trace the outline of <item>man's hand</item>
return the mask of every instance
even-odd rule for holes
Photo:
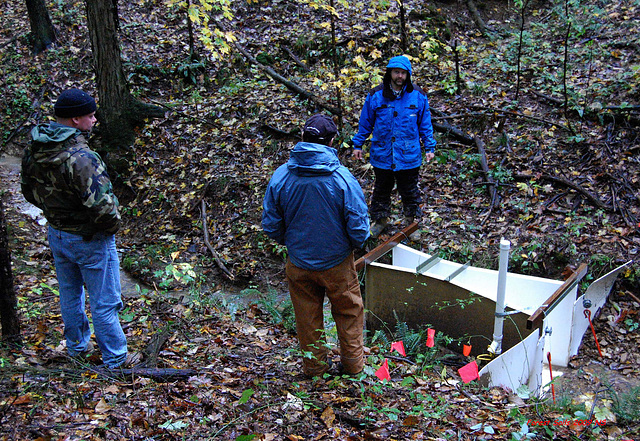
[[[425,159],[428,163],[429,162],[435,157],[435,154],[431,152],[427,152],[429,153],[425,153]]]
[[[364,160],[363,150],[354,148],[353,150],[352,157],[361,161],[365,161]]]

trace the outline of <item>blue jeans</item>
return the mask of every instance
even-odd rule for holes
[[[87,289],[96,340],[101,351],[103,362],[109,367],[116,367],[125,361],[127,354],[127,341],[119,321],[118,312],[122,307],[119,264],[115,243],[115,236],[98,233],[89,241],[85,241],[81,236],[57,230],[50,226],[48,232],[48,240],[54,257],[59,289],[61,313],[65,328],[68,353],[73,356],[86,349],[91,335],[88,318],[85,309],[85,284]]]

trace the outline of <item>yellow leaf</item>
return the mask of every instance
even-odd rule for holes
[[[333,423],[335,419],[335,414],[331,406],[329,406],[322,412],[321,417],[322,420],[328,428],[332,427]]]

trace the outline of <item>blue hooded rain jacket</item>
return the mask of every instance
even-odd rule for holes
[[[426,152],[433,152],[436,142],[433,136],[433,130],[427,95],[418,87],[413,85],[411,81],[412,68],[409,59],[404,56],[396,56],[389,61],[383,83],[370,91],[366,99],[360,116],[358,132],[352,140],[354,148],[361,149],[367,138],[371,135],[370,162],[374,167],[390,170],[401,170],[417,168],[422,164],[421,140]],[[394,67],[406,70],[408,74],[405,88],[397,98],[391,88],[391,71]]]
[[[354,249],[362,247],[369,236],[369,222],[366,202],[360,185],[347,168],[341,165],[336,150],[331,147],[313,143],[301,142],[292,149],[289,161],[278,168],[273,175],[268,185],[263,204],[262,228],[269,237],[287,246],[290,260],[296,266],[303,269],[317,271],[327,270],[341,263]]]

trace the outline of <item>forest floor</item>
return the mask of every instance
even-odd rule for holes
[[[185,28],[181,14],[154,2],[120,5],[122,48],[131,87],[142,100],[167,106],[167,119],[150,121],[141,131],[128,157],[131,168],[112,172],[126,225],[117,237],[125,281],[125,306],[121,316],[131,349],[146,354],[146,373],[114,375],[99,368],[99,355],[80,363],[65,358],[54,268],[44,228],[19,194],[19,156],[33,124],[43,120],[61,87],[78,85],[93,93],[88,38],[77,22],[84,15],[79,1],[54,14],[63,44],[33,60],[22,36],[29,28],[22,2],[8,1],[0,19],[4,52],[2,58],[5,113],[0,174],[22,324],[23,348],[0,348],[0,439],[191,439],[270,440],[345,439],[525,439],[528,429],[539,439],[630,439],[638,432],[640,364],[638,349],[640,268],[636,262],[621,274],[594,325],[602,357],[590,332],[556,386],[556,397],[528,398],[511,391],[463,383],[443,348],[395,358],[380,341],[370,342],[366,373],[356,379],[333,375],[314,379],[304,378],[284,282],[284,249],[268,239],[260,229],[261,201],[271,172],[286,160],[304,119],[318,110],[311,101],[296,96],[235,52],[227,62],[208,61],[204,70],[193,66],[195,85],[176,78],[177,67],[185,65]],[[461,1],[429,8],[407,1],[410,29],[434,29],[430,34],[412,33],[421,48],[458,38],[466,87],[452,94],[450,51],[431,59],[414,49],[414,79],[427,90],[436,124],[450,123],[461,135],[437,129],[437,158],[420,172],[424,198],[421,240],[408,245],[451,260],[496,269],[498,242],[503,236],[513,243],[510,271],[561,280],[582,262],[591,268],[581,288],[614,268],[636,258],[640,245],[640,178],[637,112],[599,113],[596,90],[606,90],[606,105],[623,108],[638,102],[637,78],[621,74],[638,66],[638,5],[624,0],[603,11],[597,40],[601,51],[592,64],[575,62],[571,79],[574,91],[586,86],[592,98],[583,117],[562,110],[561,85],[549,86],[558,70],[562,32],[553,26],[553,15],[531,14],[551,44],[537,49],[551,52],[546,59],[530,58],[522,76],[522,95],[515,105],[512,65],[505,61],[514,50],[514,11],[505,10],[503,2],[487,2],[481,12],[492,27],[510,31],[490,39],[480,35]],[[242,44],[262,61],[304,87],[329,97],[322,11],[284,1],[234,4],[234,22]],[[345,70],[343,142],[353,135],[364,96],[385,61],[399,50],[393,21],[365,9],[340,16],[339,37],[363,50],[344,44],[345,57],[372,56],[363,77]],[[353,162],[346,147],[338,151],[369,197],[373,181],[370,166]],[[381,383],[373,374],[386,357],[390,362],[391,382]],[[217,256],[233,276],[223,274],[202,238],[205,225]],[[572,53],[578,61],[588,50],[576,38]],[[493,204],[487,183],[491,177],[496,183],[497,199]],[[394,224],[379,240],[385,240],[400,227],[400,219]],[[481,160],[485,156],[491,173],[482,173]],[[587,420],[607,421],[602,425],[576,423]],[[602,89],[588,88],[597,78]],[[550,420],[550,428],[532,424]],[[204,226],[201,207],[209,211]]]

